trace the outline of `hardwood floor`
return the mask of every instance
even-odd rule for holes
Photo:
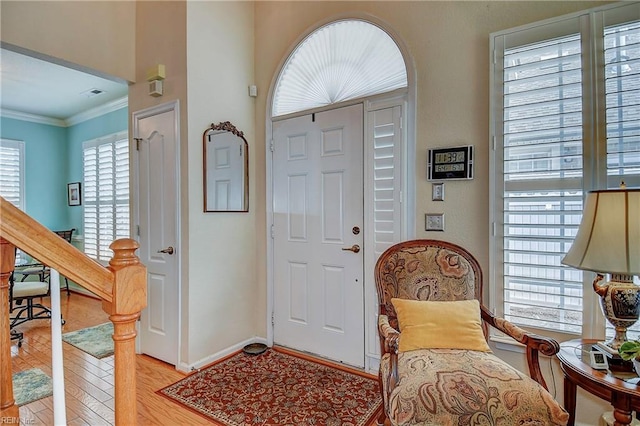
[[[71,426],[89,425],[94,426],[110,425],[114,424],[113,356],[99,360],[68,344],[63,344],[63,354],[67,416],[67,423]],[[168,401],[154,392],[181,379],[185,375],[175,370],[172,366],[144,355],[137,355],[137,380],[138,425],[191,425],[212,424],[201,416]],[[51,377],[51,341],[49,320],[34,320],[16,327],[25,334],[22,347],[18,347],[16,341],[12,341],[12,365],[14,373],[31,368],[39,368]],[[108,315],[102,311],[101,301],[73,293],[68,298],[65,293],[61,293],[61,311],[66,323],[63,328],[63,333],[97,325],[108,321]],[[21,424],[38,425],[53,425],[53,396],[20,407]]]
[[[63,344],[63,354],[67,424],[71,426],[106,426],[114,424],[114,406],[113,355],[99,360],[68,344]],[[175,370],[173,366],[144,355],[137,355],[137,404],[139,425],[201,425],[214,424],[206,419],[170,401],[154,392],[181,379],[185,375]],[[25,334],[22,347],[18,347],[16,341],[12,341],[12,367],[14,373],[31,368],[39,368],[51,377],[51,333],[49,320],[34,320],[16,327]],[[108,315],[102,310],[100,301],[75,293],[68,297],[62,291],[61,296],[61,311],[66,323],[63,327],[63,333],[108,322]],[[21,424],[36,425],[53,425],[53,397],[51,396],[20,407]],[[43,303],[48,304],[48,298]]]

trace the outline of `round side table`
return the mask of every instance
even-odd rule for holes
[[[615,426],[630,425],[632,420],[632,412],[640,410],[640,387],[631,380],[638,377],[633,373],[613,373],[608,370],[597,370],[591,367],[589,360],[589,352],[597,340],[577,339],[561,343],[558,356],[564,376],[564,405],[570,416],[568,425],[572,426],[575,424],[576,392],[578,386],[596,396],[610,402],[614,409]]]

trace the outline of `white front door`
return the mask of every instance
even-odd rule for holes
[[[177,103],[173,102],[164,105],[133,113],[134,136],[137,146],[136,180],[138,185],[136,209],[138,222],[137,234],[140,243],[139,256],[143,264],[147,267],[148,297],[148,307],[142,312],[140,327],[140,348],[141,352],[176,366],[178,359],[179,287],[178,195],[177,189],[178,175],[178,149],[179,143]]]
[[[363,108],[360,104],[273,123],[274,154],[273,159],[274,240],[274,343],[315,354],[356,366],[364,367],[363,241]]]

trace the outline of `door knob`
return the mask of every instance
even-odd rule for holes
[[[158,250],[158,253],[163,253],[171,255],[174,253],[174,248],[171,246],[170,246],[166,248],[161,250]]]
[[[353,245],[353,246],[346,248],[342,248],[343,251],[351,251],[355,253],[358,253],[360,250],[360,246],[356,244]]]

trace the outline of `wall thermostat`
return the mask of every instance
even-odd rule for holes
[[[461,179],[473,179],[473,146],[461,146],[457,147],[436,149],[429,149],[427,163],[428,180]]]
[[[597,369],[608,369],[608,364],[606,356],[601,352],[596,350],[592,350],[591,352],[590,350],[590,364],[592,368]]]

